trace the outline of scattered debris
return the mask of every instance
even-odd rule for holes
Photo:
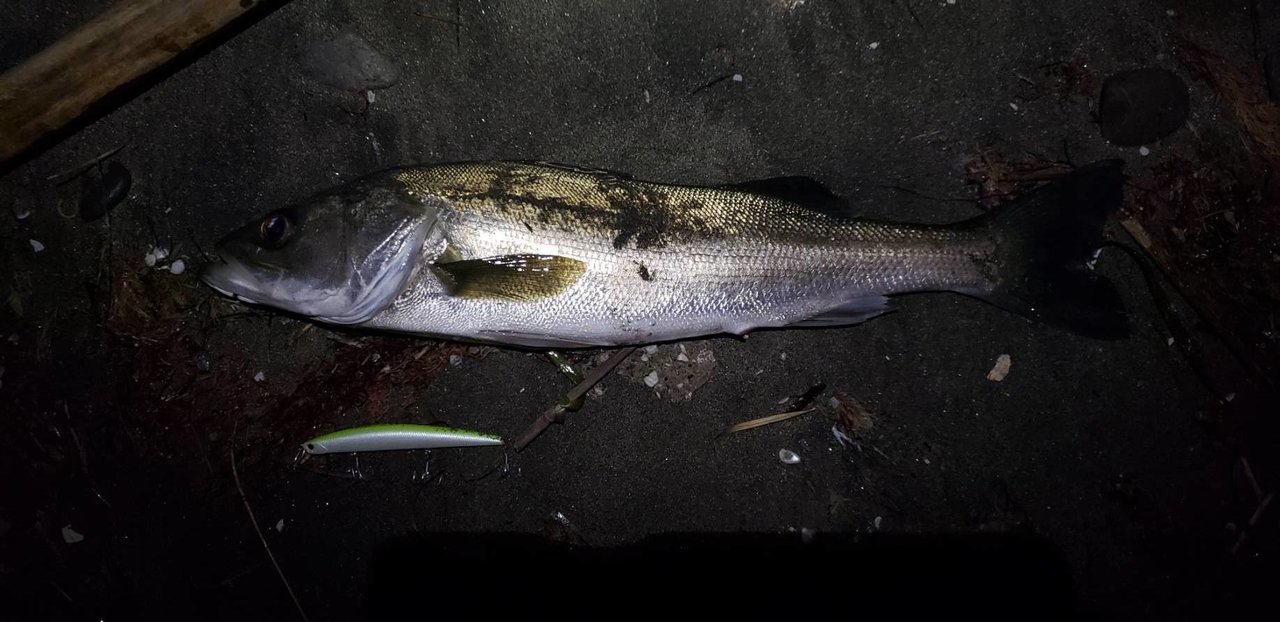
[[[72,528],[69,524],[61,528],[61,534],[64,541],[68,544],[73,544],[81,542],[85,539],[83,535]]]
[[[127,198],[132,182],[132,177],[128,169],[121,163],[113,160],[107,164],[105,170],[99,175],[91,168],[89,173],[83,178],[78,210],[81,218],[86,221],[94,221],[104,216]]]
[[[781,449],[778,453],[779,460],[784,464],[791,465],[798,464],[801,460],[800,456],[791,450],[785,449]]]
[[[631,380],[651,388],[659,397],[672,401],[687,401],[713,376],[717,363],[713,349],[707,340],[645,347],[642,355],[629,361],[623,365],[619,373]]]
[[[998,356],[994,365],[987,375],[987,379],[994,382],[1001,382],[1006,378],[1010,370],[1011,364],[1011,357],[1007,354],[1002,354]]]
[[[729,434],[765,426],[784,421],[812,412],[817,409],[813,408],[793,411],[757,418],[736,424],[726,429],[724,433]]]
[[[1017,161],[1013,161],[1003,156],[994,144],[983,144],[965,159],[964,165],[966,173],[971,182],[979,184],[978,202],[982,207],[991,208],[1032,185],[1052,180],[1069,172],[1072,167],[1067,163],[1047,160],[1043,158],[1029,158]]]
[[[836,419],[833,431],[839,441],[842,434],[847,441],[873,428],[875,424],[875,415],[853,398],[842,392],[837,391],[834,397],[828,403],[836,411]]]
[[[368,41],[351,32],[344,32],[331,39],[322,40],[311,43],[301,54],[300,60],[304,72],[318,82],[342,90],[358,93],[387,88],[398,82],[401,74],[401,67],[377,51]]]
[[[45,245],[39,241],[34,239],[29,239],[29,242],[34,253],[38,253],[45,250]]]

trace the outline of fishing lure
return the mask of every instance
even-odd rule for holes
[[[410,424],[380,424],[344,429],[315,437],[302,444],[302,451],[314,455],[321,454],[397,450],[431,449],[457,447],[496,446],[504,444],[500,437],[468,430],[437,426]]]

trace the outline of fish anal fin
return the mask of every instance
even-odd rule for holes
[[[878,295],[873,295],[850,299],[808,318],[792,324],[790,326],[805,327],[824,327],[845,326],[860,323],[874,317],[890,311],[889,301],[887,297]]]

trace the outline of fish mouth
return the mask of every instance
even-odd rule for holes
[[[257,291],[261,290],[261,284],[243,264],[220,255],[218,261],[205,264],[202,268],[200,278],[207,285],[224,295],[246,303],[257,304],[257,301],[244,295],[246,291]]]

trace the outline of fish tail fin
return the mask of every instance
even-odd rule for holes
[[[1128,323],[1122,303],[1112,283],[1091,269],[1102,243],[1102,228],[1108,216],[1118,209],[1123,200],[1123,161],[1117,159],[1097,162],[1078,169],[965,224],[986,229],[996,243],[995,260],[988,268],[992,277],[990,288],[973,294],[1007,310],[1090,337],[1117,340],[1128,335]]]

